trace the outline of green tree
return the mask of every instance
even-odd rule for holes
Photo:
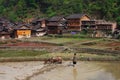
[[[12,11],[8,13],[9,15],[8,14],[8,19],[12,20],[10,21],[14,21],[14,22],[19,20],[15,12],[13,11]]]
[[[93,16],[93,18],[101,19],[112,20],[110,21],[115,21],[119,22],[120,10],[120,0],[0,0],[0,16],[5,16],[10,18],[11,20],[12,18],[12,17],[17,20],[19,19],[23,19],[29,17],[39,17],[45,15],[47,16],[45,17],[49,17],[57,15],[68,15],[74,13],[86,13],[92,16]]]

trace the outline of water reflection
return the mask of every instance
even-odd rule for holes
[[[90,80],[116,80],[114,76],[113,78],[113,75],[110,73],[108,73],[104,71],[100,71],[100,72],[94,75],[94,77],[87,79]]]
[[[77,71],[76,67],[73,67],[73,76],[74,80],[77,80]]]
[[[102,62],[102,63],[95,63],[105,70],[105,72],[111,74],[111,76],[114,76],[115,77],[115,79],[112,79],[112,80],[119,80],[120,79],[120,63],[119,62]],[[106,74],[105,74],[106,75]],[[111,80],[111,79],[110,80]]]
[[[31,78],[30,80],[120,80],[120,62],[85,62],[81,61],[80,63],[79,61],[75,67],[71,66],[67,66],[63,67],[65,66],[55,67],[57,68],[49,71],[45,71],[47,72],[43,74],[39,74]],[[22,63],[24,62],[18,63],[19,62],[15,63],[0,63],[0,80],[14,80],[16,79],[12,79],[17,77],[20,78],[21,78],[25,76],[26,74],[27,76],[29,72],[30,73],[33,74],[30,72],[38,71],[40,69],[40,65],[42,68],[43,64],[42,66],[43,63],[37,62],[30,62]],[[22,76],[22,77],[18,77],[20,76]],[[18,79],[21,80],[23,79]],[[19,70],[19,74],[18,72]]]

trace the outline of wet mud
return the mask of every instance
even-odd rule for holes
[[[64,64],[56,64],[44,65],[43,62],[37,61],[34,61],[30,62],[10,62],[0,63],[0,80],[120,80],[120,75],[119,77],[120,71],[120,67],[119,69],[120,63],[118,62],[93,62],[81,61],[77,62],[77,66],[76,64],[74,68],[72,64],[71,65],[71,61],[66,61],[62,63]]]

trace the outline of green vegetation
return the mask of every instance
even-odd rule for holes
[[[48,53],[47,51],[43,51],[31,50],[0,50],[0,57],[31,57],[38,56]]]
[[[0,16],[4,16],[7,17],[13,21],[20,20],[25,19],[23,18],[40,17],[49,17],[57,15],[68,15],[74,13],[86,13],[92,16],[92,18],[104,19],[113,21],[117,21],[119,25],[120,21],[120,14],[119,16],[120,10],[120,1],[118,0],[0,0]]]
[[[39,48],[41,49],[35,48],[28,48],[28,50],[27,51],[27,47],[20,47],[20,49],[16,47],[16,48],[11,46],[7,48],[2,48],[2,46],[3,42],[1,41],[0,59],[0,61],[20,61],[43,60],[47,58],[50,58],[54,56],[60,56],[65,60],[71,60],[72,57],[74,52],[76,52],[79,60],[92,60],[97,61],[99,60],[104,61],[109,60],[117,60],[115,61],[120,60],[120,56],[119,52],[117,53],[116,54],[115,51],[116,51],[120,51],[120,41],[118,40],[109,39],[105,38],[106,39],[96,38],[82,38],[78,36],[80,35],[73,35],[70,37],[70,35],[64,35],[61,37],[55,36],[49,37],[51,36],[37,37],[33,37],[29,39],[14,40],[6,41],[4,42],[8,42],[3,44],[17,44],[19,42],[28,42],[45,43],[47,47],[48,48]],[[50,46],[47,46],[47,42],[48,44],[59,44],[52,47]],[[108,50],[113,51],[113,52],[109,52]],[[65,36],[69,36],[69,37],[65,37]],[[72,37],[75,36],[77,37]],[[42,47],[42,44],[41,45]]]
[[[50,37],[46,36],[40,37],[32,37],[29,39],[22,39],[22,41],[24,41],[31,42],[29,41],[33,42],[31,41],[35,42],[33,41],[39,42],[43,42],[56,44],[60,45],[58,44],[63,45],[70,43],[79,42],[91,41],[96,40],[102,40],[99,38],[86,38],[80,37],[83,35],[77,35],[79,34],[75,35],[71,35],[73,36],[69,35],[64,35],[60,37],[58,36],[54,36]]]
[[[21,42],[21,40],[12,39],[9,39],[5,40],[0,40],[0,46],[4,44],[14,43]]]
[[[73,53],[49,53],[45,51],[31,51],[33,50],[29,51],[28,50],[20,51],[14,51],[9,50],[5,51],[0,51],[1,52],[0,55],[0,62],[4,62],[8,61],[6,62],[11,61],[9,62],[14,61],[32,61],[41,60],[39,61],[43,60],[53,57],[60,56],[64,59],[62,60],[71,60],[73,56]],[[120,60],[120,55],[116,55],[116,56],[111,55],[101,54],[102,55],[97,54],[83,53],[85,54],[81,53],[77,53],[77,58],[78,60],[89,61],[115,61]]]

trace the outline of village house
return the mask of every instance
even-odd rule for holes
[[[115,31],[116,27],[116,23],[110,22],[108,22],[104,20],[91,20],[89,21],[82,21],[81,29],[82,31],[86,30],[87,32],[87,33],[91,34],[92,37],[107,37],[111,35],[109,34],[111,34]]]
[[[25,24],[19,24],[14,28],[14,32],[15,38],[30,38],[31,36],[31,25]]]
[[[0,38],[3,39],[9,39],[13,36],[12,35],[14,24],[12,23],[8,20],[4,18],[0,18]]]
[[[39,18],[32,20],[34,19],[30,19],[26,20],[28,21],[29,24],[26,24],[27,22],[25,23],[26,22],[19,23],[19,22],[14,24],[12,23],[8,20],[4,18],[0,18],[0,37],[1,39],[18,38],[28,38],[32,36],[32,37],[37,36],[35,37],[42,36],[43,36],[47,34],[60,34],[60,35],[64,33],[65,32],[76,32],[74,31],[79,32],[86,31],[88,35],[89,34],[92,37],[107,37],[111,35],[111,34],[115,32],[116,27],[116,23],[114,22],[110,22],[103,20],[91,20],[89,16],[85,14],[73,14],[71,15],[66,17],[66,18],[63,16],[55,16],[48,19],[44,18]]]
[[[32,36],[42,36],[46,34],[47,34],[47,25],[46,27],[47,20],[44,18],[39,18],[41,19],[36,19],[31,22],[32,26],[33,24],[32,31]]]
[[[90,21],[90,17],[88,15],[84,14],[73,14],[71,15],[70,15],[66,17],[67,21],[67,30],[70,31],[81,31],[81,27],[82,23],[80,22],[85,21]]]
[[[10,33],[2,26],[0,26],[0,38],[3,39],[10,39]]]
[[[48,34],[60,34],[61,35],[66,28],[66,19],[62,16],[55,16],[53,17],[49,19],[48,18],[47,26],[47,30]]]
[[[120,39],[120,30],[117,28],[116,28],[112,35],[112,38],[116,39]]]

